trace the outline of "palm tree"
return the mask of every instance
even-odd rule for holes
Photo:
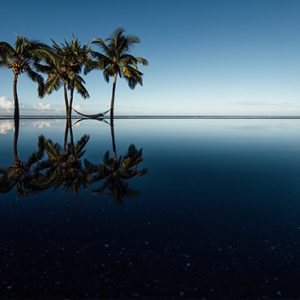
[[[94,69],[98,69],[103,70],[103,74],[106,81],[109,82],[110,77],[113,77],[113,82],[111,102],[110,113],[111,119],[113,118],[114,112],[115,93],[117,80],[118,76],[126,79],[130,88],[134,89],[137,84],[143,85],[143,73],[138,70],[138,62],[144,65],[148,65],[148,62],[145,58],[132,56],[129,52],[131,47],[135,44],[140,42],[139,38],[135,36],[128,36],[124,35],[124,29],[120,28],[115,31],[111,37],[105,40],[98,38],[94,39],[92,43],[99,46],[103,53],[93,51],[92,54],[96,61],[85,69],[86,73]]]
[[[45,64],[38,64],[38,70],[47,74],[48,77],[45,84],[45,92],[49,94],[63,86],[64,90],[64,95],[66,114],[67,119],[71,119],[74,96],[74,90],[76,90],[84,99],[89,98],[89,94],[84,85],[85,81],[80,75],[83,67],[89,63],[90,57],[90,48],[86,45],[82,46],[77,38],[73,37],[71,42],[66,41],[60,45],[53,40],[52,51],[50,51],[45,59]]]
[[[49,139],[44,138],[45,142],[45,151],[48,157],[47,159],[39,163],[36,169],[38,175],[35,180],[34,185],[39,187],[41,189],[46,189],[52,187],[57,188],[63,185],[67,190],[71,190],[73,193],[77,193],[81,187],[87,187],[89,182],[89,178],[81,159],[85,152],[84,148],[88,142],[90,136],[86,135],[82,136],[75,144],[72,129],[67,120],[65,138],[63,148],[60,144],[56,143]],[[70,133],[70,143],[67,142],[68,132]]]
[[[37,175],[35,171],[35,167],[38,162],[43,158],[44,152],[44,138],[40,135],[38,142],[38,151],[33,152],[30,156],[26,161],[21,161],[19,157],[18,150],[19,124],[19,119],[15,119],[14,122],[15,127],[13,147],[14,159],[13,165],[7,168],[0,168],[0,193],[6,193],[10,191],[15,187],[19,195],[24,196],[30,192],[36,190],[32,183],[35,179]]]
[[[111,156],[108,150],[103,157],[103,162],[97,165],[85,160],[86,171],[91,174],[90,185],[99,181],[103,182],[99,188],[93,190],[93,195],[100,195],[107,194],[118,203],[121,204],[124,197],[130,196],[134,197],[138,195],[138,191],[131,188],[128,183],[131,178],[143,176],[149,171],[146,169],[138,169],[139,164],[143,161],[143,149],[137,150],[135,145],[131,144],[128,148],[127,153],[123,156],[118,157],[116,147],[113,122],[111,125],[111,131],[113,154]]]
[[[44,91],[44,81],[42,76],[36,72],[36,66],[43,53],[50,48],[46,45],[38,41],[30,40],[24,37],[18,36],[17,37],[14,47],[6,42],[0,42],[0,46],[1,60],[0,67],[5,67],[11,69],[14,77],[13,82],[14,113],[14,119],[18,119],[20,114],[19,111],[19,105],[17,89],[18,78],[21,73],[25,73],[33,81],[37,82],[38,86],[38,95],[42,98]]]

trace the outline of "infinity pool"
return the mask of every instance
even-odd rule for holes
[[[294,298],[300,295],[300,120],[207,120],[199,119],[169,120],[163,119],[149,120],[127,119],[115,121],[112,127],[108,122],[92,120],[73,121],[72,128],[66,128],[65,120],[21,120],[19,125],[10,120],[0,120],[0,298],[237,298]]]

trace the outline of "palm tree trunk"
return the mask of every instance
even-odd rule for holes
[[[71,119],[72,115],[72,106],[73,102],[74,88],[71,88],[70,93],[70,102],[69,107],[68,118]]]
[[[17,88],[18,74],[16,73],[14,73],[13,88],[14,105],[14,120],[19,119],[20,116],[19,111],[19,104],[18,99]]]
[[[64,150],[66,150],[68,137],[69,128],[68,130],[69,123],[68,125],[68,120],[67,118],[65,127],[64,142]],[[68,114],[68,111],[67,112]]]
[[[114,75],[114,79],[112,93],[111,104],[110,111],[110,115],[111,123],[114,115],[114,108],[115,96],[115,92],[117,80],[117,75],[119,74],[115,73]]]
[[[18,152],[18,144],[19,128],[19,118],[15,118],[14,121],[14,140],[13,145],[14,159],[15,163],[17,161],[19,161]]]
[[[70,133],[70,142],[74,149],[74,140],[72,127],[72,123],[71,119],[68,118],[66,121],[65,129],[64,142],[64,150],[66,150],[68,142],[68,136]]]
[[[68,121],[69,123],[68,127],[69,125],[70,140],[70,142],[72,146],[73,156],[74,154],[74,140],[72,126],[72,122],[70,118]]]
[[[114,157],[115,162],[117,160],[117,156],[116,145],[115,140],[114,125],[114,120],[115,119],[111,118],[110,127],[111,131],[112,145]]]
[[[65,102],[66,116],[68,116],[69,107],[68,103],[68,99],[67,88],[66,84],[64,82],[64,98]]]

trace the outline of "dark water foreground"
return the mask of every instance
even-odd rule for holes
[[[115,120],[114,129],[104,122],[82,121],[65,131],[65,120],[23,120],[18,124],[8,120],[0,121],[0,279],[0,298],[253,298],[300,298],[300,120]],[[37,141],[41,133],[45,138]]]

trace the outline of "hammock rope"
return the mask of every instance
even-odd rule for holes
[[[74,111],[78,114],[85,117],[90,118],[103,118],[105,114],[107,114],[110,110],[110,109],[102,113],[94,114],[84,114],[79,112],[73,108]]]

